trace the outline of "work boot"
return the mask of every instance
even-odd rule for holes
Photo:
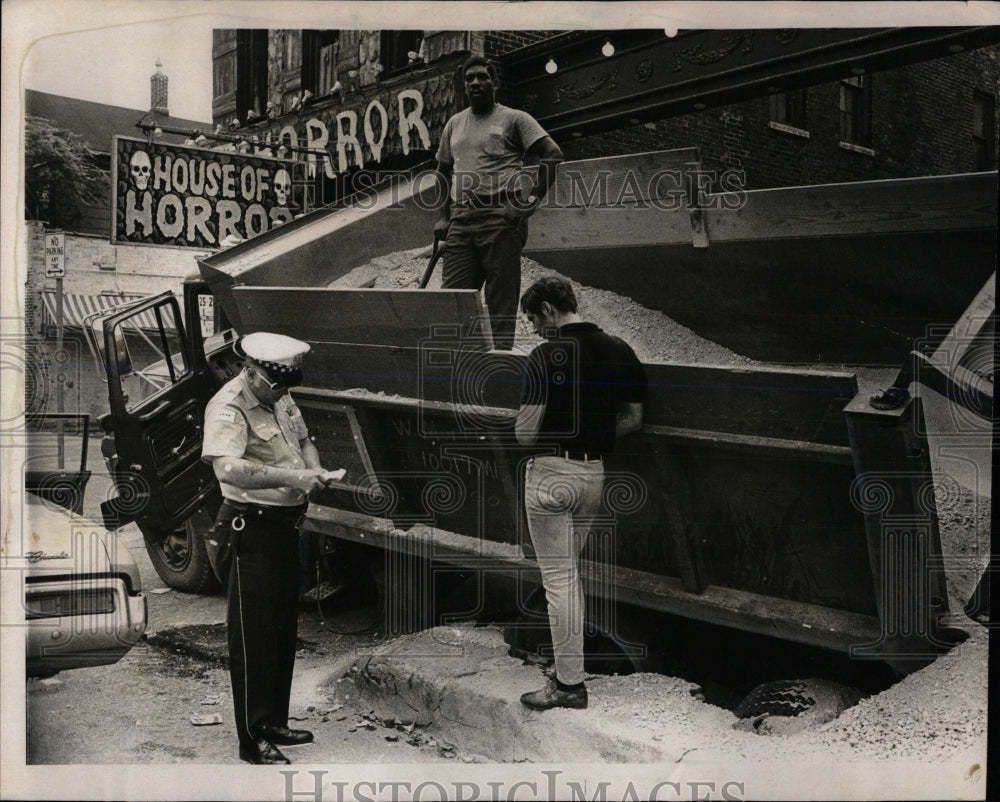
[[[264,737],[273,744],[289,746],[294,745],[302,745],[313,741],[313,733],[304,729],[290,729],[286,726],[270,726],[264,729]]]
[[[290,764],[290,760],[282,754],[280,750],[265,738],[258,738],[253,743],[246,745],[241,745],[239,751],[239,757],[246,762],[257,765],[284,764]]]
[[[523,694],[520,698],[521,702],[528,707],[538,710],[544,710],[557,707],[562,707],[580,709],[586,708],[588,703],[586,687],[582,686],[575,690],[563,690],[559,689],[555,680],[549,680],[544,689]]]

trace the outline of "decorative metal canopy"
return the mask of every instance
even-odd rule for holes
[[[684,114],[772,93],[887,69],[1000,43],[1000,26],[986,27],[950,27],[729,30],[688,31],[636,30],[569,32],[509,53],[501,59],[505,98],[533,114],[550,133],[591,133],[616,127],[628,120],[643,121]]]

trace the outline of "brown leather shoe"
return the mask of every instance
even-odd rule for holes
[[[520,698],[521,702],[528,707],[538,710],[544,710],[557,707],[580,709],[586,708],[588,703],[586,687],[573,691],[565,691],[559,689],[555,680],[549,680],[544,689],[523,694]]]
[[[314,738],[313,733],[304,729],[291,729],[286,726],[270,726],[264,729],[264,737],[273,744],[289,746],[294,745],[300,745],[312,742]]]
[[[240,759],[249,763],[257,765],[284,764],[290,764],[290,760],[281,753],[274,744],[264,738],[259,738],[249,745],[241,745],[239,751]]]

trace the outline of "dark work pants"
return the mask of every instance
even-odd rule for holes
[[[472,217],[460,217],[453,219],[449,227],[443,254],[442,289],[483,289],[485,302],[488,308],[495,349],[510,350],[513,344],[520,292],[521,274],[521,251],[527,238],[527,220],[514,223],[507,219],[501,210],[484,210]]]
[[[265,726],[287,726],[290,695],[297,636],[299,565],[299,544],[296,523],[304,508],[252,507],[242,514],[246,527],[235,533],[234,557],[229,578],[227,624],[230,670],[237,733],[241,745],[248,745],[260,736]],[[216,524],[228,526],[236,513],[224,503]]]

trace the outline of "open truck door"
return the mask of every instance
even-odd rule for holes
[[[202,532],[211,524],[219,488],[210,466],[200,460],[204,409],[215,390],[212,373],[207,368],[198,330],[186,335],[180,305],[171,292],[164,292],[111,312],[88,327],[92,345],[98,347],[108,383],[109,414],[103,421],[108,436],[102,448],[119,495],[102,506],[106,525],[112,529],[134,520],[142,530],[151,561],[161,578],[172,588],[199,593],[216,584]]]

